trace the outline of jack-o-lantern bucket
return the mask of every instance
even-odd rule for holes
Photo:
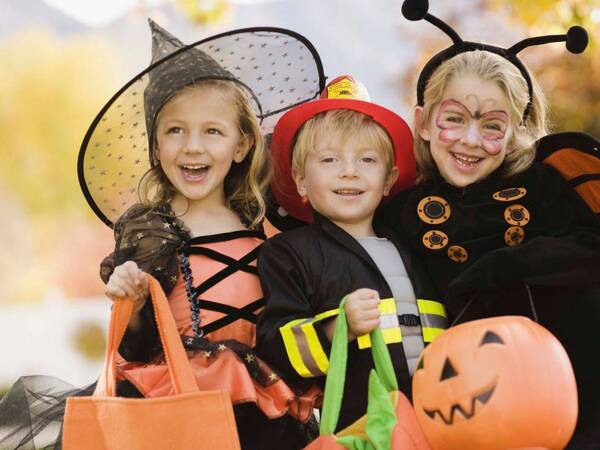
[[[578,408],[576,383],[568,356],[561,344],[549,331],[527,318],[518,316],[505,316],[468,322],[448,329],[425,349],[413,377],[413,401],[416,415],[429,442],[435,450],[495,450],[538,449],[559,450],[566,446],[575,428]]]

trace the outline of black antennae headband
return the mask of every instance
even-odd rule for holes
[[[566,42],[566,47],[571,53],[578,54],[584,51],[588,43],[588,36],[586,30],[579,26],[572,26],[565,35],[550,35],[528,38],[521,41],[507,49],[482,43],[463,41],[456,31],[440,19],[428,13],[428,0],[405,0],[402,6],[402,12],[405,18],[412,21],[424,20],[434,25],[451,38],[453,44],[435,55],[428,61],[420,73],[417,85],[417,105],[424,106],[424,94],[428,81],[435,70],[445,61],[459,54],[471,51],[480,50],[496,54],[506,59],[519,69],[528,86],[529,100],[523,114],[523,122],[527,119],[532,107],[533,89],[532,80],[525,66],[517,56],[519,52],[528,47],[555,42]]]

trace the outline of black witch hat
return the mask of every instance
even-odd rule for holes
[[[245,88],[264,133],[270,133],[280,115],[288,109],[317,97],[326,83],[320,58],[312,44],[300,34],[280,28],[264,27],[233,30],[186,45],[150,20],[152,35],[152,60],[150,66],[122,87],[103,108],[93,121],[84,138],[78,158],[78,172],[80,184],[86,199],[99,218],[110,227],[137,199],[137,190],[141,177],[155,163],[152,148],[154,123],[159,111],[172,96],[182,88],[202,79],[221,79],[236,82]]]
[[[424,93],[429,79],[435,70],[445,61],[461,53],[478,50],[487,51],[498,55],[506,59],[519,69],[527,83],[529,94],[529,101],[523,114],[523,122],[527,117],[532,107],[533,85],[529,74],[525,66],[517,56],[519,52],[528,47],[554,42],[566,42],[566,48],[572,53],[582,53],[588,45],[588,36],[586,30],[579,26],[572,26],[566,34],[541,36],[525,39],[508,48],[503,48],[483,43],[463,41],[456,31],[440,19],[428,13],[429,4],[428,0],[405,0],[402,6],[402,12],[405,18],[412,21],[424,20],[434,25],[451,38],[453,44],[435,55],[427,62],[420,74],[417,84],[417,104],[422,107],[424,103]]]

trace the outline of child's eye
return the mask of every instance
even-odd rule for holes
[[[449,116],[445,118],[446,121],[454,123],[459,123],[457,124],[463,123],[463,121],[462,117],[458,116]]]
[[[321,159],[321,162],[328,163],[333,163],[337,161],[337,158],[333,157],[325,157]]]
[[[223,134],[220,129],[214,128],[208,128],[206,131],[207,134],[221,135]]]
[[[372,157],[363,157],[359,160],[362,162],[371,163],[375,163],[377,162],[376,158]]]
[[[499,124],[495,123],[486,123],[485,125],[484,123],[484,128],[487,129],[497,131],[502,131],[502,127]]]
[[[174,126],[167,129],[166,134],[179,134],[183,132],[183,129],[180,127]]]

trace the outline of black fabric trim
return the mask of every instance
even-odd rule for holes
[[[211,249],[203,247],[192,247],[185,252],[186,255],[195,254],[199,255],[203,255],[229,266],[235,266],[238,264],[238,260],[235,259]],[[247,273],[258,274],[257,266],[245,265],[237,268],[237,270],[241,270],[247,272]],[[244,256],[245,259],[249,254]],[[254,255],[255,258],[258,255]]]
[[[241,308],[236,308],[232,306],[206,300],[200,300],[199,303],[200,307],[205,309],[224,313],[226,316],[210,323],[205,326],[202,326],[202,331],[206,334],[214,331],[241,319],[246,320],[251,323],[256,324],[258,316],[254,311],[264,306],[266,302],[263,297]]]
[[[573,178],[568,181],[571,186],[575,187],[586,182],[598,180],[600,180],[600,173],[596,173],[598,174],[591,174],[581,175]]]
[[[185,243],[183,248],[185,252],[193,245],[210,243],[228,241],[240,238],[247,237],[255,237],[264,240],[267,238],[261,231],[251,230],[238,230],[240,231],[235,231],[210,235],[194,237],[190,239]]]
[[[536,142],[536,160],[542,162],[556,151],[566,148],[573,148],[596,157],[600,159],[600,142],[595,138],[587,133],[579,132],[563,132],[546,135]]]
[[[236,260],[223,269],[212,276],[196,287],[194,288],[197,294],[200,295],[230,275],[240,270],[244,270],[246,265],[248,267],[250,262],[256,259],[258,253],[259,247],[258,246],[239,260]]]

